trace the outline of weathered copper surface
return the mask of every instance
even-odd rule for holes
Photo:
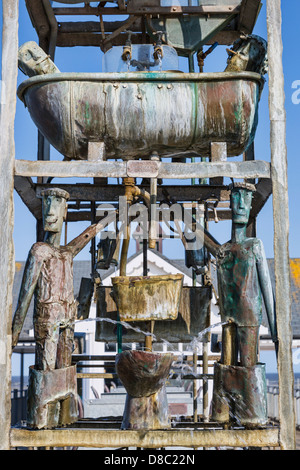
[[[39,371],[32,367],[29,370],[28,402],[27,404],[28,408],[27,423],[29,427],[41,429],[43,428],[48,429],[73,423],[77,420],[78,416],[77,393],[77,389],[76,366],[71,366],[66,368],[47,371]]]
[[[212,420],[220,422],[229,422],[235,420],[237,424],[243,425],[248,427],[257,426],[264,426],[268,423],[267,410],[267,398],[266,389],[265,364],[257,364],[252,367],[244,367],[228,365],[224,365],[220,363],[216,363],[214,373],[214,387],[212,405]]]
[[[119,377],[129,394],[134,397],[150,396],[152,394],[157,392],[163,385],[169,373],[173,359],[173,355],[169,353],[163,354],[155,353],[144,351],[133,350],[131,351],[124,351],[116,356],[116,369]]]
[[[159,342],[168,337],[168,341],[177,342],[191,342],[198,333],[208,327],[210,323],[210,302],[212,295],[211,287],[195,287],[183,286],[181,295],[177,320],[155,322],[154,329],[155,340]],[[97,321],[96,328],[95,340],[107,342],[116,341],[116,326],[110,321],[116,321],[117,317],[117,307],[111,295],[112,288],[101,286],[97,290],[97,317],[102,321]],[[125,342],[138,342],[146,340],[143,333],[124,327],[122,330],[123,337]],[[131,327],[138,328],[142,331],[148,331],[147,322],[136,321],[129,323]]]
[[[116,370],[120,379],[127,391],[127,396],[123,418],[122,429],[158,429],[170,427],[170,422],[168,416],[168,406],[165,388],[165,382],[168,376],[173,360],[172,354],[160,354],[143,351],[134,350],[132,351],[125,351],[117,355],[116,360]]]
[[[149,396],[134,398],[127,393],[121,429],[141,430],[146,429],[152,430],[157,429],[167,429],[171,427],[171,421],[168,412],[168,404],[165,386],[163,386],[159,391]]]
[[[66,73],[32,77],[24,82],[18,89],[18,95],[25,103],[33,120],[42,133],[57,150],[64,155],[65,159],[88,159],[88,142],[105,142],[104,157],[126,159],[148,157],[152,151],[157,151],[161,157],[172,153],[193,150],[204,156],[210,155],[210,142],[227,142],[228,156],[240,155],[254,139],[258,117],[258,105],[263,81],[260,75],[251,72],[231,73],[212,73],[202,74],[161,72],[141,73],[124,73],[78,74]]]
[[[118,308],[121,321],[137,321],[160,320],[175,320],[178,315],[178,311],[183,280],[183,275],[176,275],[150,276],[138,276],[132,277],[126,276],[112,277],[113,291],[113,296]]]
[[[258,334],[262,319],[262,301],[264,300],[272,338],[276,345],[277,339],[273,293],[265,254],[262,242],[258,238],[248,238],[246,230],[250,212],[253,192],[256,186],[246,183],[234,183],[231,189],[230,206],[232,210],[232,231],[231,240],[223,245],[216,248],[215,256],[217,261],[220,314],[222,321],[227,323],[223,325],[221,362],[215,365],[213,412],[213,419],[223,422],[228,422],[234,419],[244,425],[264,425],[266,421],[266,386],[264,364],[257,364],[258,344]]]

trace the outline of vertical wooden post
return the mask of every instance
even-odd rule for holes
[[[14,123],[16,103],[17,69],[18,35],[18,10],[19,4],[18,0],[2,0],[3,25],[2,40],[2,73],[0,129],[0,264],[0,343],[0,450],[6,450],[10,448],[11,404],[11,336],[12,296],[12,290],[14,274],[14,254],[13,237],[14,215],[13,195],[14,187]]]
[[[294,402],[292,354],[291,305],[289,254],[288,242],[289,228],[288,194],[287,175],[286,121],[284,87],[284,81],[282,61],[281,14],[281,0],[267,0],[268,57],[269,61],[269,108],[271,128],[271,171],[273,192],[274,242],[275,276],[276,282],[276,306],[277,324],[279,344],[278,353],[279,397],[280,439],[281,448],[286,450],[295,449],[295,423]]]

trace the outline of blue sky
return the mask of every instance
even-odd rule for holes
[[[294,104],[291,97],[300,98],[297,89],[292,88],[293,84],[300,89],[300,83],[295,82],[300,79],[300,69],[298,32],[300,12],[300,0],[282,0],[283,28],[283,39],[284,49],[283,60],[285,76],[285,86],[287,121],[288,173],[289,190],[290,232],[290,257],[300,257],[300,249],[298,245],[300,224],[298,207],[299,203],[298,191],[299,187],[300,161],[299,149],[300,145],[300,104]],[[62,72],[101,72],[101,52],[96,48],[71,48],[69,49],[57,49],[56,56],[56,64]],[[36,160],[37,136],[36,128],[23,104],[18,99],[15,126],[16,152],[16,159]],[[15,256],[17,261],[25,260],[28,252],[35,239],[35,220],[15,193],[15,228],[14,232]],[[268,92],[266,83],[260,104],[259,124],[256,136],[255,146],[257,159],[270,161],[268,101]],[[268,257],[273,258],[273,226],[272,197],[261,212],[257,222],[257,236],[262,239]],[[20,18],[19,43],[38,39],[29,19],[24,0],[20,0]],[[219,47],[208,57],[205,67],[206,72],[224,70],[227,56],[223,48]],[[210,230],[222,244],[230,238],[231,223],[224,222],[218,224],[210,223]],[[183,249],[176,241],[164,241],[164,253],[171,258],[183,257]],[[254,33],[267,38],[265,15],[266,15],[266,1],[263,0],[263,6]],[[69,239],[73,238],[86,227],[87,223],[73,223],[68,226]],[[89,249],[86,248],[76,259],[89,259]],[[61,156],[52,150],[51,158],[62,160]],[[27,78],[19,71],[18,84]],[[56,183],[72,181],[56,179]],[[76,183],[85,181],[77,179]]]

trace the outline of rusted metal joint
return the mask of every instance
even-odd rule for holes
[[[132,56],[132,52],[131,45],[129,46],[130,45],[126,45],[123,47],[123,51],[122,56],[121,55],[123,61],[127,62],[127,60],[131,60]]]
[[[123,52],[121,57],[123,61],[128,62],[126,61],[131,60],[132,56],[132,48],[131,37],[131,33],[129,33],[128,38],[125,43],[125,44],[123,48]]]
[[[163,58],[163,53],[162,38],[163,32],[161,31],[159,31],[154,34],[157,34],[158,38],[155,44],[154,45],[154,51],[153,56],[155,60],[158,60]]]
[[[150,206],[150,194],[146,191],[143,189],[141,189],[135,185],[135,179],[131,177],[125,177],[123,183],[124,181],[125,189],[125,196],[127,199],[128,204],[132,204],[136,198],[141,197],[144,201],[147,206]]]
[[[200,70],[204,67],[204,61],[208,55],[212,53],[214,49],[218,46],[218,42],[216,42],[205,52],[203,52],[203,49],[200,49],[197,54],[197,59]]]

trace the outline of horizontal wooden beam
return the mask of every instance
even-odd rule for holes
[[[157,201],[164,201],[168,195],[170,201],[174,200],[179,202],[190,201],[201,201],[210,200],[229,201],[230,192],[227,186],[201,185],[158,185],[157,192]],[[124,196],[124,186],[121,184],[108,184],[103,186],[99,186],[95,184],[84,183],[72,184],[63,184],[59,183],[59,187],[70,193],[70,201],[92,201],[96,202],[105,201],[111,202],[118,201],[119,197]],[[48,188],[54,187],[55,183],[50,184],[37,184],[35,191],[37,199],[41,197],[41,191]],[[149,192],[150,188],[149,185],[141,184],[138,187],[145,189]]]
[[[34,431],[30,430],[13,428],[10,435],[12,447],[64,447],[73,446],[78,447],[101,448],[139,447],[146,448],[177,447],[197,448],[200,447],[215,447],[219,446],[230,447],[279,447],[279,432],[277,428],[264,429],[258,430],[224,430],[216,429],[210,430],[184,429],[136,431],[137,430],[83,429],[74,428],[64,429]]]
[[[101,47],[103,40],[102,34],[99,32],[85,32],[87,31],[79,32],[60,32],[59,30],[57,38],[57,47],[73,47],[77,46],[84,47]],[[221,45],[231,45],[234,41],[240,37],[240,32],[229,30],[227,31],[221,31],[207,41],[205,45],[210,45],[217,41]],[[128,39],[128,34],[121,34],[112,40],[112,45],[117,46],[124,45],[126,40]],[[142,33],[135,33],[131,39],[133,44],[141,44],[143,40],[142,37]],[[107,39],[109,40],[109,35],[107,35]]]
[[[88,16],[111,15],[124,15],[129,14],[140,15],[151,14],[174,15],[190,14],[207,16],[205,15],[214,15],[239,13],[240,7],[236,5],[236,1],[232,1],[232,5],[219,6],[221,5],[213,6],[214,5],[193,6],[176,6],[176,5],[164,7],[141,6],[137,8],[131,8],[129,7],[125,10],[121,10],[116,7],[92,7],[87,5],[84,7],[59,7],[53,8],[54,14],[58,16],[72,15]]]
[[[37,220],[42,220],[42,215],[41,192],[45,189],[58,186],[66,191],[70,194],[70,202],[75,201],[75,203],[89,201],[102,203],[109,202],[113,203],[118,201],[119,197],[124,196],[124,186],[121,184],[115,184],[99,185],[87,183],[67,184],[56,183],[48,184],[37,184],[33,183],[30,177],[15,176],[15,188],[24,203]],[[223,207],[225,202],[229,201],[230,197],[230,191],[227,186],[199,185],[158,185],[157,202],[164,202],[167,197],[170,202],[184,202],[193,201],[197,202],[210,201],[218,201],[221,203],[217,208],[217,215],[219,220],[231,220],[231,211]],[[256,186],[257,190],[254,194],[250,216],[250,220],[255,219],[272,193],[272,184],[270,179],[260,179]],[[67,218],[68,222],[85,221],[91,221],[91,211],[80,205],[77,210],[74,210],[71,202],[69,209]],[[210,209],[208,213],[209,220],[214,220],[214,213]],[[138,186],[149,191],[149,185],[142,184]]]
[[[114,178],[135,177],[141,177],[150,178],[149,169],[147,166],[148,161],[138,161],[138,165],[134,162],[119,162],[111,161],[99,162],[77,161],[68,162],[52,161],[37,161],[15,160],[15,175],[33,177],[31,176],[41,177],[45,175],[58,178],[81,177],[91,178],[100,177]],[[163,179],[180,179],[203,178],[211,178],[220,176],[239,179],[270,178],[270,165],[268,162],[255,160],[257,161],[231,162],[208,162],[186,163],[170,163],[158,162],[156,170],[151,176]]]

